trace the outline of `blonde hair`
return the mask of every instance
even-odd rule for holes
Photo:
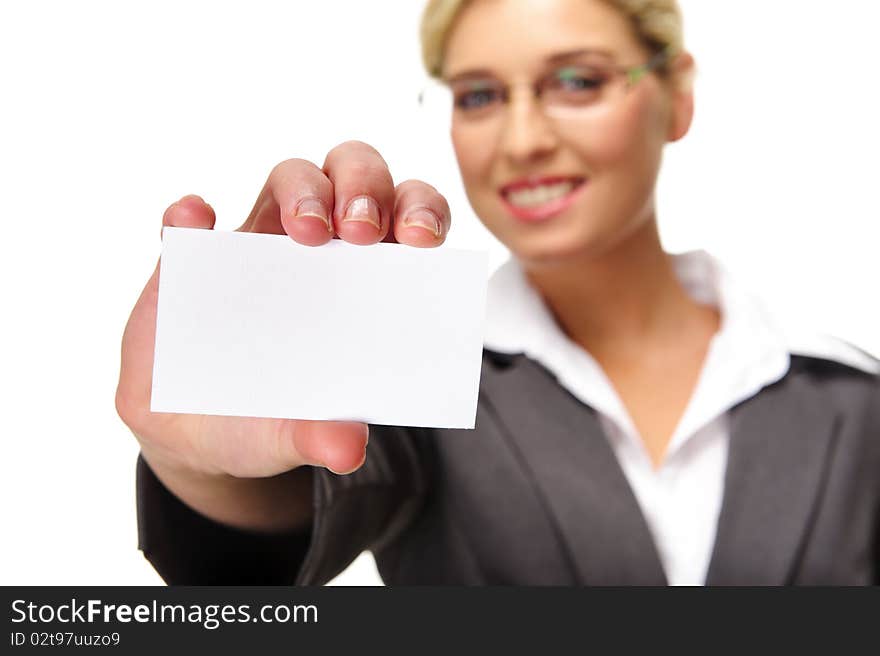
[[[619,10],[628,18],[638,39],[653,55],[667,48],[668,54],[667,63],[673,60],[683,49],[683,19],[677,0],[601,0],[607,4]],[[472,0],[429,0],[423,12],[420,27],[423,63],[428,74],[435,79],[441,76],[446,44],[456,18]],[[665,77],[669,75],[668,63],[657,68],[658,75]]]

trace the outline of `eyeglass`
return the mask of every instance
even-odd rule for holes
[[[670,50],[668,46],[657,53],[646,63],[632,67],[618,66],[604,57],[593,56],[577,63],[564,66],[530,84],[533,96],[538,99],[545,116],[557,118],[585,118],[612,106],[648,73],[668,61]],[[492,78],[452,80],[431,80],[419,93],[419,103],[424,114],[447,128],[482,124],[501,113],[510,100],[510,86]]]

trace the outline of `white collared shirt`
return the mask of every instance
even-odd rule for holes
[[[598,363],[588,352],[565,335],[513,256],[494,272],[489,282],[484,343],[488,349],[509,353],[523,353],[547,367],[576,398],[594,408],[640,506],[651,531],[670,585],[702,585],[705,581],[722,500],[729,441],[728,409],[786,375],[792,352],[836,360],[867,371],[880,373],[878,362],[839,339],[789,330],[757,298],[738,286],[718,260],[703,250],[671,255],[675,271],[688,293],[698,302],[713,305],[721,311],[721,326],[711,341],[697,384],[671,439],[662,465],[655,470],[645,447],[623,403]]]

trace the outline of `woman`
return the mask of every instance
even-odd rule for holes
[[[469,201],[482,221],[512,252],[492,280],[475,431],[321,422],[158,414],[148,412],[158,266],[136,306],[125,332],[117,408],[142,445],[138,471],[140,548],[168,583],[325,583],[369,548],[386,583],[537,584],[872,584],[880,577],[880,362],[841,341],[798,339],[778,325],[706,252],[666,255],[658,237],[654,192],[664,146],[685,136],[692,120],[694,59],[683,49],[680,12],[674,0],[432,0],[423,13],[424,63],[455,100],[450,132]],[[383,240],[424,248],[441,244],[450,227],[449,205],[433,187],[415,179],[394,186],[382,156],[364,143],[346,142],[329,153],[323,167],[293,159],[275,167],[242,230],[286,234],[316,247],[336,237],[361,245]],[[187,197],[169,207],[162,224],[212,228],[215,214],[199,197]]]

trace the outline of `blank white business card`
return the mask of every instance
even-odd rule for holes
[[[240,416],[359,421],[377,424],[456,428],[474,428],[480,377],[488,270],[488,252],[445,247],[417,248],[387,242],[362,247],[337,239],[318,247],[304,246],[283,235],[166,227],[163,231],[151,404],[151,411]]]

